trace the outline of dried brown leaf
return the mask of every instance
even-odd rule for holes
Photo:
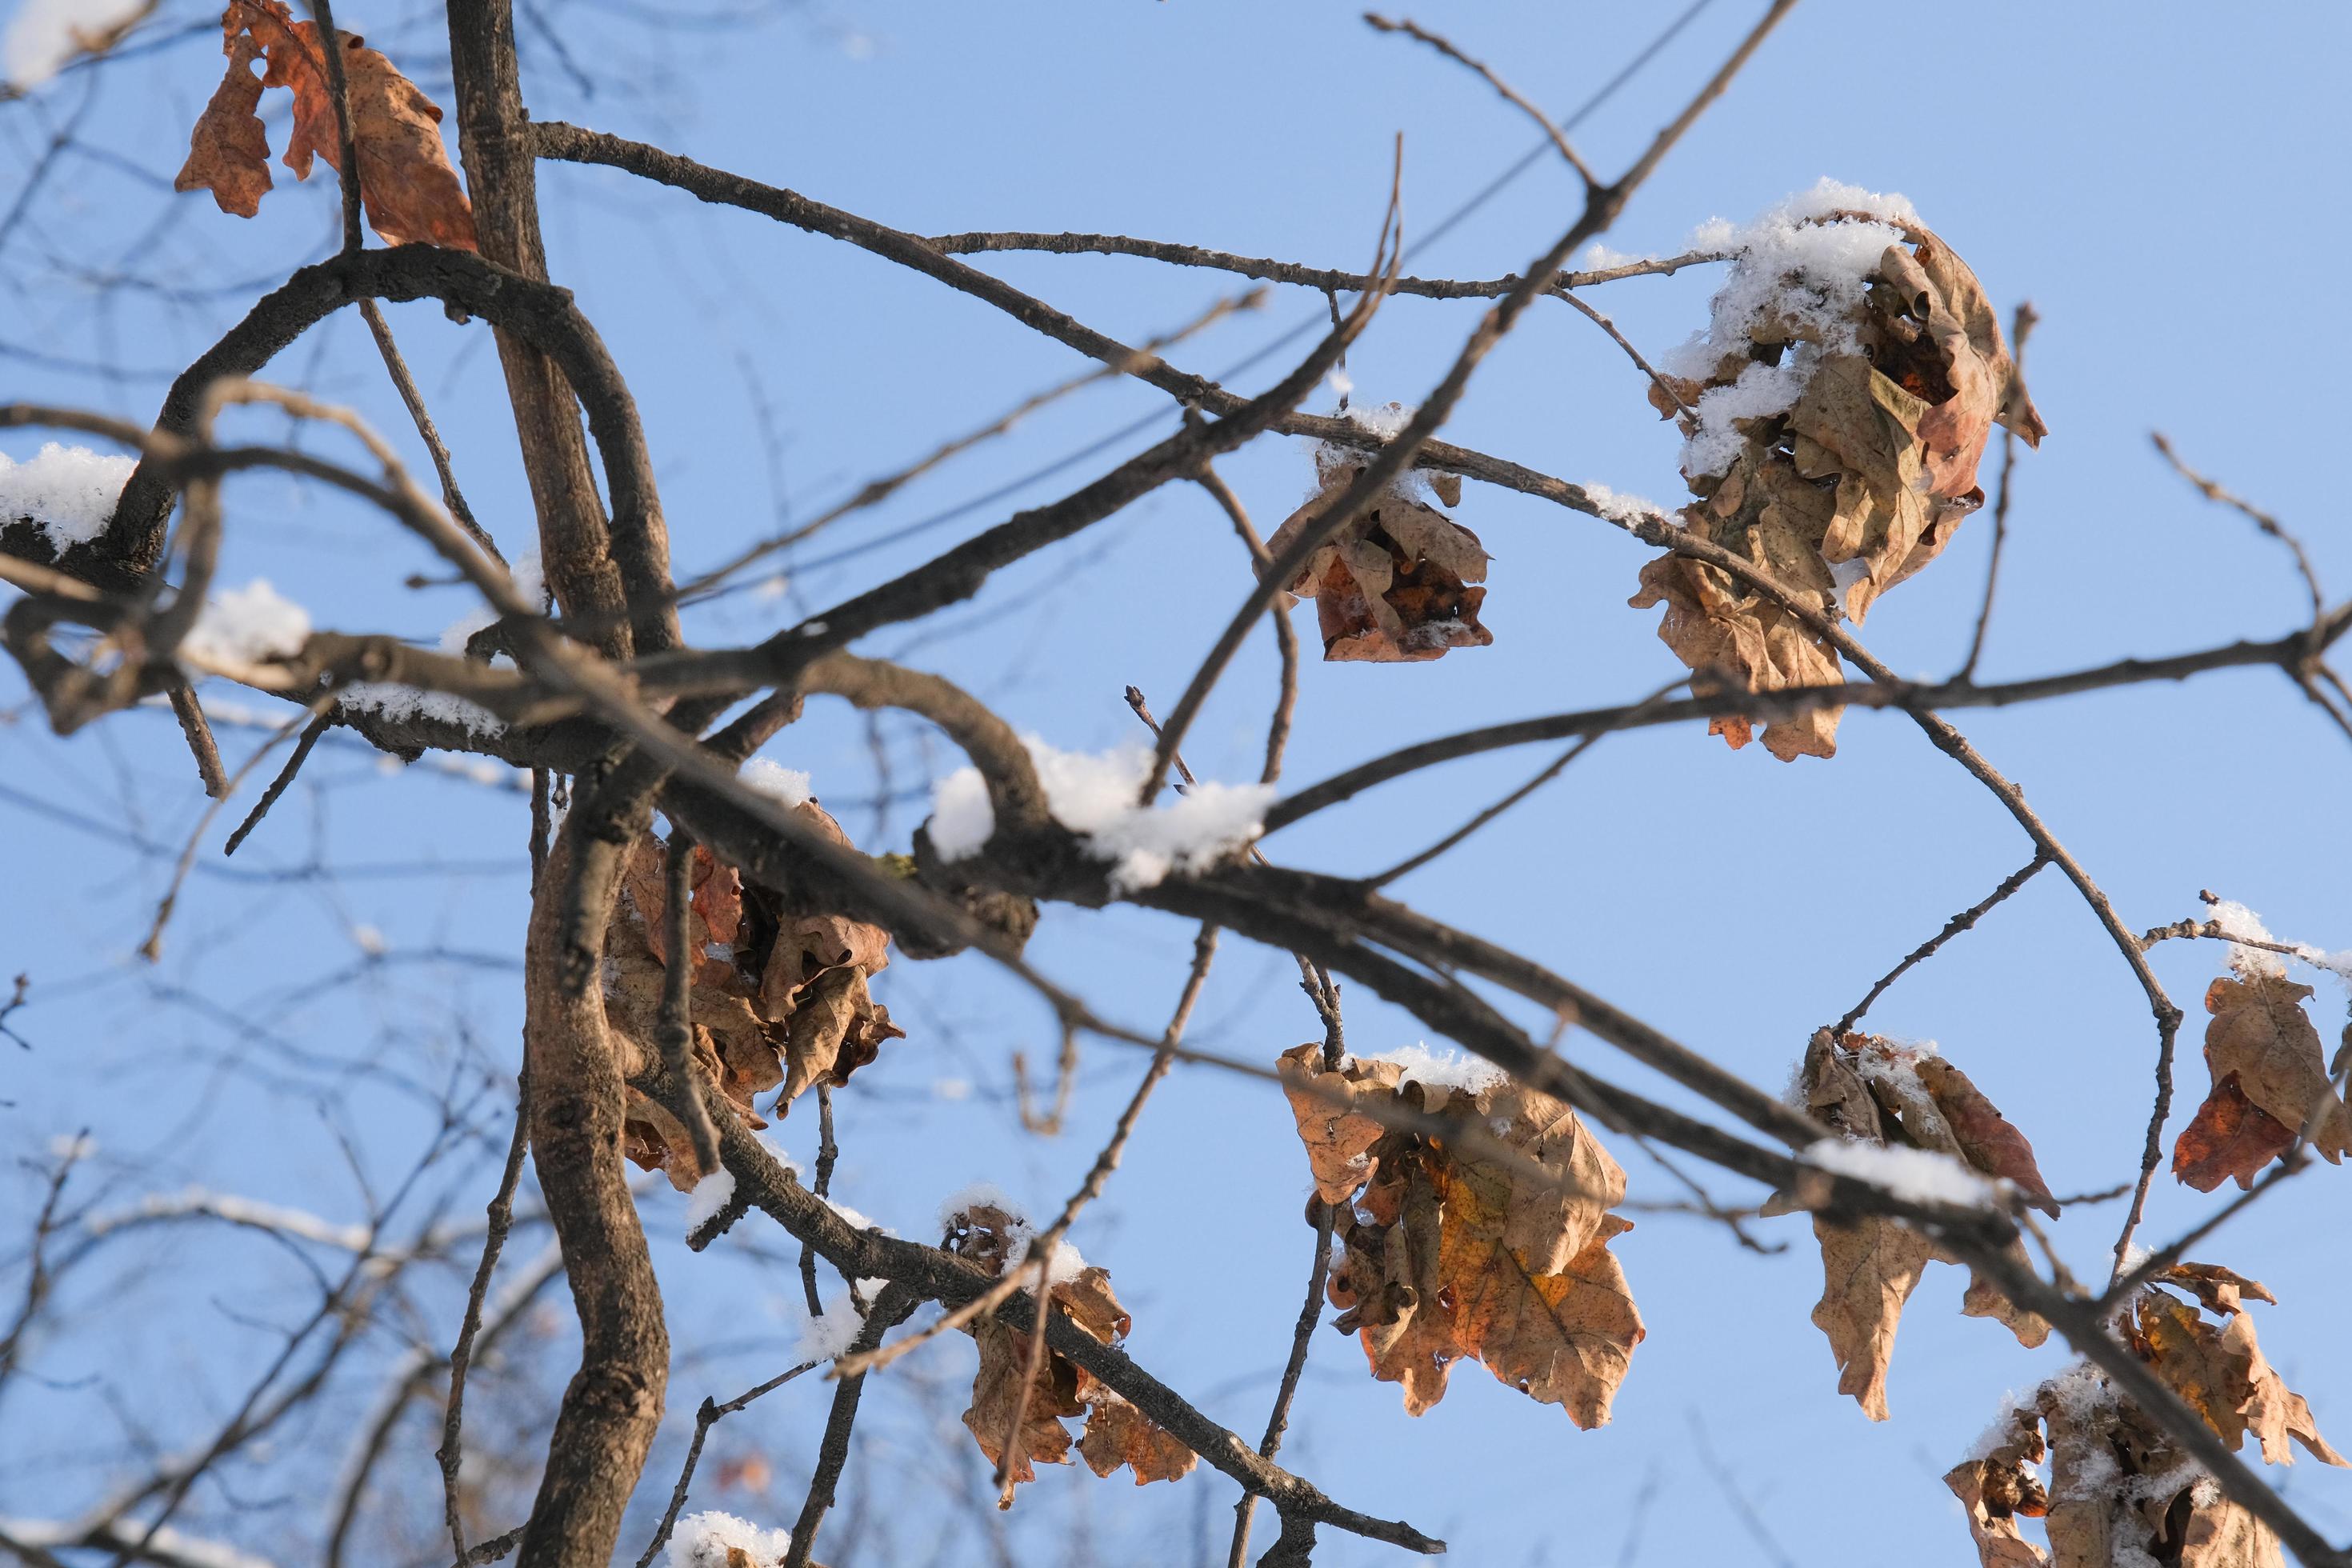
[[[2210,984],[2205,1000],[2210,1017],[2203,1047],[2213,1089],[2175,1146],[2174,1171],[2179,1181],[2207,1192],[2230,1177],[2247,1188],[2262,1167],[2288,1149],[2308,1120],[2313,1124],[2311,1148],[2333,1163],[2352,1149],[2352,1115],[2330,1083],[2319,1036],[2301,1004],[2314,992],[2269,969],[2249,962]]]
[[[1343,1249],[1328,1288],[1340,1331],[1359,1334],[1374,1377],[1402,1384],[1407,1412],[1419,1415],[1442,1399],[1454,1362],[1476,1358],[1504,1382],[1540,1402],[1560,1405],[1581,1428],[1601,1426],[1645,1331],[1610,1241],[1631,1226],[1607,1210],[1623,1196],[1624,1174],[1564,1101],[1505,1079],[1474,1091],[1408,1084],[1392,1091],[1397,1104],[1478,1128],[1517,1159],[1467,1138],[1458,1141],[1393,1130],[1370,1146],[1366,1162],[1372,1173],[1354,1208],[1342,1209],[1336,1230]]]
[[[1316,551],[1286,591],[1317,600],[1326,661],[1399,662],[1433,659],[1454,647],[1488,646],[1493,637],[1477,620],[1486,590],[1482,586],[1490,562],[1475,535],[1425,503],[1392,486]],[[1364,455],[1326,447],[1318,456],[1319,492],[1285,521],[1267,544],[1277,556],[1298,538],[1308,521],[1349,487],[1369,460]]]
[[[293,93],[293,124],[282,161],[299,179],[307,179],[317,157],[340,170],[340,131],[316,24],[295,21],[284,0],[230,0],[222,17],[225,51],[232,59],[227,77],[195,128],[190,158],[174,185],[181,190],[211,188],[223,209],[251,217],[268,187],[266,137],[252,110],[262,88],[284,87]],[[426,242],[471,251],[477,244],[469,203],[447,156],[439,128],[442,111],[383,55],[348,33],[339,35],[362,200],[369,222],[388,243]],[[250,86],[249,65],[257,51],[268,66],[257,86]]]
[[[1311,1042],[1281,1054],[1276,1066],[1312,1170],[1318,1197],[1327,1205],[1340,1205],[1370,1178],[1374,1169],[1370,1152],[1384,1133],[1383,1124],[1352,1106],[1359,1096],[1391,1096],[1402,1071],[1395,1063],[1345,1061],[1338,1072],[1322,1068],[1322,1045]]]
[[[255,112],[264,86],[250,68],[260,58],[260,49],[250,37],[241,33],[227,38],[225,47],[229,62],[225,77],[192,131],[190,154],[173,182],[177,192],[210,189],[222,211],[246,217],[256,216],[261,197],[272,188],[266,127]]]
[[[1974,476],[1991,425],[2013,412],[2017,429],[2035,443],[2045,431],[2029,402],[2007,411],[2011,365],[1998,321],[1971,271],[1932,232],[1908,227],[1906,245],[1890,245],[1843,334],[1832,338],[1809,311],[1766,310],[1752,329],[1754,342],[1727,350],[1706,380],[1676,379],[1673,394],[1687,407],[1755,367],[1799,352],[1814,355],[1801,392],[1786,413],[1733,422],[1745,443],[1724,473],[1692,476],[1696,501],[1683,511],[1689,531],[1750,562],[1809,607],[1861,623],[1879,595],[1927,566],[1983,498]],[[1695,673],[1720,668],[1751,691],[1832,683],[1841,678],[1835,651],[1786,607],[1710,565],[1672,553],[1645,564],[1633,607],[1667,606],[1658,634]],[[1768,726],[1765,747],[1780,759],[1833,755],[1841,710],[1827,709]],[[1751,722],[1732,717],[1710,724],[1737,749],[1751,738]],[[1650,400],[1669,415],[1676,405],[1654,385]],[[1793,276],[1782,285],[1795,292],[1811,285]],[[1826,223],[1868,215],[1831,215]]]

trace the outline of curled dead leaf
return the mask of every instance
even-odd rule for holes
[[[1391,485],[1317,550],[1285,591],[1317,600],[1326,661],[1395,662],[1433,659],[1456,647],[1488,646],[1493,637],[1477,620],[1483,602],[1489,559],[1475,535],[1402,488]],[[1370,460],[1368,454],[1327,445],[1316,453],[1319,492],[1285,521],[1267,543],[1278,556],[1351,484]]]
[[[1948,1155],[1978,1173],[2011,1182],[2021,1199],[2054,1215],[2058,1212],[2027,1140],[1958,1067],[1934,1050],[1854,1033],[1833,1038],[1824,1030],[1810,1041],[1793,1090],[1809,1113],[1853,1142],[1927,1150]],[[1952,1261],[1935,1244],[1898,1220],[1879,1215],[1837,1223],[1816,1213],[1813,1226],[1823,1260],[1824,1289],[1811,1318],[1828,1340],[1840,1373],[1839,1392],[1853,1396],[1872,1420],[1887,1419],[1886,1378],[1899,1318],[1928,1260]],[[2016,1306],[1989,1280],[1973,1273],[1962,1300],[1962,1315],[1998,1320],[2029,1349],[2046,1342],[2051,1326],[2040,1317]],[[1778,1193],[1762,1208],[1767,1215],[1815,1207],[1831,1196],[1827,1183],[1818,1190]],[[2024,1258],[2021,1243],[2012,1243],[2016,1258]]]
[[[1284,1055],[1281,1065],[1321,1195],[1339,1206],[1334,1230],[1342,1248],[1327,1288],[1338,1330],[1359,1336],[1375,1378],[1402,1384],[1407,1413],[1419,1415],[1443,1399],[1454,1363],[1469,1357],[1538,1402],[1560,1405],[1580,1428],[1601,1426],[1645,1330],[1610,1242],[1632,1226],[1608,1210],[1624,1197],[1624,1173],[1565,1101],[1504,1079],[1474,1090],[1400,1081],[1395,1064],[1351,1062],[1322,1074],[1311,1045]],[[1358,1105],[1369,1100],[1459,1121],[1486,1136],[1451,1138],[1382,1125],[1349,1105],[1301,1091],[1309,1080]]]
[[[1131,1467],[1138,1484],[1178,1479],[1193,1469],[1198,1457],[1125,1399],[1050,1346],[1036,1369],[1027,1405],[1021,1408],[1021,1390],[1032,1347],[1031,1336],[991,1316],[967,1326],[979,1349],[979,1367],[964,1423],[991,1465],[1001,1464],[1017,1407],[1022,1424],[1007,1479],[1015,1486],[1035,1479],[1034,1463],[1068,1464],[1074,1445],[1064,1418],[1083,1415],[1087,1420],[1075,1449],[1098,1477],[1107,1477],[1122,1464]],[[998,1275],[1024,1261],[1032,1229],[1027,1222],[993,1205],[975,1203],[949,1218],[947,1247]],[[1124,1340],[1133,1321],[1113,1293],[1107,1269],[1087,1265],[1048,1287],[1045,1307],[1104,1345]]]
[[[784,1115],[794,1100],[820,1081],[843,1087],[857,1068],[876,1059],[882,1043],[904,1036],[869,993],[868,978],[887,964],[887,935],[877,927],[822,911],[790,908],[780,895],[744,885],[737,872],[698,846],[690,875],[689,921],[693,1058],[750,1126],[768,1125],[753,1107],[755,1096],[782,1088],[770,1110]],[[648,1059],[658,1059],[658,1026],[667,953],[666,847],[649,833],[640,839],[622,872],[622,897],[606,942],[605,1005],[608,1022]],[[674,1186],[689,1190],[701,1175],[684,1128],[661,1106],[632,1089],[625,1125],[625,1151],[639,1165],[663,1169]],[[812,800],[793,808],[806,825],[848,845],[837,824]]]
[[[282,162],[300,179],[307,179],[317,157],[340,169],[340,130],[316,24],[295,21],[284,0],[230,0],[222,16],[224,50],[230,61],[225,79],[192,132],[190,156],[174,182],[177,190],[210,189],[223,211],[253,217],[270,185],[266,132],[253,110],[264,88],[285,87],[293,94],[293,123]],[[388,243],[425,242],[470,251],[478,247],[470,207],[438,130],[443,112],[380,52],[365,47],[360,37],[339,34],[362,205],[369,222]],[[266,60],[266,73],[257,83],[249,68],[257,57]]]
[[[2011,363],[1997,319],[1974,275],[1935,234],[1907,226],[1901,243],[1889,245],[1849,319],[1830,322],[1811,309],[1766,309],[1753,318],[1750,341],[1728,346],[1706,379],[1673,378],[1650,395],[1663,413],[1698,407],[1711,391],[1726,394],[1759,367],[1801,373],[1801,389],[1772,412],[1727,419],[1739,448],[1725,467],[1687,476],[1697,500],[1682,512],[1688,531],[1751,563],[1810,608],[1861,623],[1877,596],[1931,563],[1983,498],[1974,476],[1992,424],[2005,421],[2033,444],[2046,430],[2028,399],[2011,399]],[[1694,672],[1720,667],[1752,691],[1833,683],[1842,677],[1834,648],[1785,606],[1713,565],[1671,552],[1644,565],[1633,607],[1667,606],[1658,634]],[[1767,725],[1762,740],[1780,759],[1833,755],[1840,710],[1828,709]],[[1751,739],[1751,723],[1733,717],[1710,724],[1737,749]],[[1773,281],[1793,302],[1806,299],[1811,284],[1797,273]],[[1866,214],[1832,214],[1821,222],[1878,222]]]

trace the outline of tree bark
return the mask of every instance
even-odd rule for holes
[[[566,1390],[549,1447],[547,1465],[518,1556],[519,1568],[602,1568],[609,1563],[624,1514],[662,1416],[669,1349],[660,1293],[625,1170],[621,1143],[627,1072],[637,1065],[630,1043],[607,1030],[602,1001],[601,940],[617,897],[617,879],[587,887],[579,874],[579,813],[559,833],[535,893],[526,952],[526,1049],[531,1081],[531,1154],[564,1258],[583,1336],[582,1363]],[[575,920],[575,907],[584,901],[586,919]],[[588,942],[573,944],[584,925]]]
[[[633,648],[623,582],[613,555],[609,526],[595,485],[574,396],[560,371],[548,357],[501,329],[496,338],[537,517],[543,568],[560,607],[569,616],[593,618],[596,646],[609,657],[626,657]],[[538,282],[548,279],[536,200],[535,163],[520,86],[510,0],[452,0],[447,8],[460,147],[482,256]]]

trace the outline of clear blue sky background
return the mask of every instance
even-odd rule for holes
[[[1805,0],[1607,237],[1628,251],[1672,248],[1697,222],[1744,217],[1824,174],[1911,197],[1997,302],[2031,298],[2032,384],[2053,436],[2022,466],[1986,674],[1995,679],[2266,636],[2295,625],[2302,592],[2282,552],[2199,501],[2149,449],[2158,428],[2307,540],[2324,579],[2352,584],[2326,384],[2352,348],[2338,294],[2346,225],[2343,9],[1975,5],[1965,10]],[[0,969],[34,977],[0,1058],[0,1149],[92,1127],[121,1200],[196,1180],[348,1219],[363,1211],[336,1134],[349,1133],[372,1181],[395,1182],[432,1130],[404,1079],[495,1088],[520,1024],[523,798],[336,750],[230,866],[198,874],[162,963],[132,955],[201,800],[168,717],[125,715],[63,742],[40,724],[14,670],[0,678]],[[929,234],[986,227],[1119,232],[1357,268],[1368,256],[1402,134],[1409,240],[1525,152],[1533,132],[1479,83],[1342,5],[845,6],[660,35],[585,7],[554,13],[595,92],[540,46],[524,87],[541,118],[561,114]],[[1800,1220],[1762,1228],[1780,1254],[1739,1250],[1717,1227],[1647,1215],[1618,1246],[1649,1325],[1613,1422],[1584,1434],[1469,1365],[1419,1421],[1364,1374],[1360,1352],[1320,1331],[1284,1458],[1341,1500],[1428,1529],[1455,1562],[1685,1564],[1971,1561],[1965,1526],[1938,1480],[2008,1391],[2030,1386],[2061,1358],[1961,1319],[1958,1271],[1932,1268],[1905,1318],[1882,1426],[1835,1394],[1835,1369],[1806,1315],[1821,1285]],[[1612,737],[1523,807],[1401,889],[1408,900],[1526,952],[1776,1088],[1812,1029],[2023,860],[2030,846],[1986,794],[1895,717],[1853,715],[1835,761],[1787,766],[1692,729]],[[982,305],[855,250],[603,171],[542,165],[556,279],[578,290],[645,415],[677,553],[688,572],[1086,366]],[[1958,718],[2140,928],[2196,912],[2199,889],[2244,900],[2284,936],[2348,948],[2346,743],[2277,676],[2253,670]],[[1110,1191],[1076,1238],[1109,1269],[1137,1323],[1131,1348],[1205,1409],[1254,1437],[1297,1314],[1310,1241],[1289,1114],[1268,1086],[1202,1069],[1160,1089]],[[331,247],[331,190],[281,184],[255,223],[80,159],[54,176],[2,256],[0,391],[149,417],[169,375],[269,283]],[[954,673],[1017,723],[1070,749],[1131,740],[1130,681],[1169,705],[1247,584],[1222,514],[1171,486],[1056,552],[1003,574],[976,605],[871,640],[869,649]],[[2078,899],[2050,873],[1901,984],[1872,1016],[1887,1032],[1937,1040],[2034,1141],[2053,1187],[2105,1189],[2129,1177],[2143,1137],[2155,1031],[2128,973]],[[1404,741],[1475,723],[1633,699],[1678,667],[1625,601],[1644,552],[1614,528],[1474,485],[1458,512],[1496,557],[1486,618],[1496,640],[1423,666],[1308,666],[1289,776],[1300,784]],[[1047,1019],[982,964],[894,963],[881,992],[910,1035],[841,1094],[840,1194],[921,1236],[940,1196],[976,1176],[1049,1209],[1074,1185],[1142,1062],[1090,1047],[1072,1131],[1024,1134],[1010,1102],[1009,1053],[1052,1054]],[[789,595],[733,597],[696,618],[699,641],[754,638],[1137,450],[1169,426],[1164,397],[1134,384],[1068,399],[822,539],[793,563]],[[275,1346],[238,1315],[281,1319],[300,1274],[267,1247],[215,1237],[122,1268],[41,1369],[137,1389],[138,1418],[167,1447],[216,1421]],[[1496,351],[1447,437],[1570,478],[1673,500],[1675,440],[1646,408],[1638,374],[1587,321],[1539,310]],[[232,487],[226,581],[259,573],[322,621],[430,638],[466,607],[456,590],[409,591],[422,557],[379,520],[258,479]],[[2265,1282],[2262,1342],[2341,1445],[2352,1429],[2342,1244],[2351,1174],[2323,1167],[2200,1250]],[[780,1364],[798,1283],[774,1257],[677,1247],[683,1205],[645,1203],[678,1329],[674,1410],[738,1391]],[[1612,76],[1677,13],[1667,5],[1429,5],[1412,12],[1564,113]],[[1222,1562],[1231,1489],[1201,1474],[1171,1489],[1049,1474],[1011,1516],[1052,1563],[1082,1518],[1102,1561]],[[510,548],[528,542],[529,506],[482,328],[392,311],[478,511]],[[862,720],[814,704],[768,754],[807,770],[869,849],[904,847],[950,748],[887,727],[879,781]],[[1267,847],[1287,862],[1342,871],[1380,868],[1435,836],[1538,764],[1533,753],[1454,765],[1315,819]],[[1177,923],[1050,910],[1031,952],[1048,972],[1156,1029],[1191,941]],[[984,265],[1132,342],[1204,308],[1235,281],[1127,258],[994,257]],[[0,1438],[0,1514],[69,1512],[118,1439],[87,1389],[24,1391]],[[89,138],[168,177],[217,58],[202,36],[110,68]],[[1715,0],[1577,133],[1604,174],[1623,166],[1718,61],[1760,8]],[[1265,1062],[1316,1032],[1286,958],[1229,939],[1196,1023],[1195,1044]],[[1967,648],[1990,529],[1889,597],[1865,639],[1906,672],[1948,671]],[[1575,215],[1576,191],[1548,160],[1414,259],[1418,271],[1489,277],[1523,266]],[[306,1535],[348,1428],[328,1414],[200,1515],[260,1552]],[[1399,300],[1351,356],[1360,400],[1417,400],[1480,307]],[[824,1395],[813,1384],[722,1427],[727,1451],[764,1446],[778,1478],[719,1501],[779,1524],[797,1509]],[[1197,772],[1255,777],[1274,670],[1263,637],[1227,679],[1187,748]],[[339,316],[271,368],[405,432],[361,324]],[[1701,324],[1712,279],[1633,279],[1595,294],[1636,342],[1660,352]],[[1269,439],[1223,467],[1269,531],[1311,488],[1298,444]],[[442,93],[434,7],[345,5],[343,20]],[[1323,305],[1283,291],[1175,353],[1218,373]],[[0,178],[20,187],[76,73],[0,113]],[[2198,1007],[2215,945],[2168,943],[2158,972],[2191,1013],[2182,1114],[2205,1089]],[[896,1394],[877,1403],[877,1467],[926,1461],[934,1415]],[[871,542],[1160,415],[1149,431],[894,544]],[[2352,1477],[2273,1472],[2337,1540],[2352,1532]],[[2121,1205],[2083,1206],[2056,1227],[2074,1268],[2100,1270]],[[1403,1016],[1350,990],[1350,1039],[1366,1050],[1419,1039]],[[463,1179],[426,1195],[469,1211],[504,1141],[493,1102]],[[901,1544],[983,1527],[942,1500],[900,1521]],[[2220,1202],[2159,1184],[2151,1230],[2167,1235]],[[446,1343],[456,1309],[446,1279],[421,1293],[426,1339]],[[927,1350],[951,1430],[967,1358]],[[161,277],[172,289],[100,294],[77,268]],[[1381,1564],[1391,1550],[1328,1535],[1318,1562]],[[1629,1148],[1636,1200],[1671,1200],[1674,1184]],[[431,1437],[414,1428],[404,1487],[429,1488]],[[1594,1041],[1569,1051],[1640,1082]],[[939,1559],[989,1560],[975,1532]],[[365,1378],[336,1396],[344,1417],[366,1405]]]

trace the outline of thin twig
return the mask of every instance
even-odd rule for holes
[[[426,406],[376,300],[362,297],[359,306],[387,371],[429,454],[441,486],[444,506],[452,518],[486,553],[504,566],[507,563],[491,536],[478,522],[457,485],[451,456]]]
[[[687,830],[673,822],[665,861],[665,939],[667,953],[659,1013],[658,1037],[667,1078],[674,1091],[676,1103],[667,1108],[686,1127],[700,1176],[719,1170],[718,1137],[707,1106],[702,1078],[694,1062],[690,997],[694,973],[704,958],[692,936],[693,921],[691,905],[696,842]]]
[[[860,1372],[840,1378],[820,1447],[819,1458],[802,1512],[796,1521],[781,1568],[809,1568],[813,1541],[824,1515],[833,1504],[836,1484],[848,1458],[850,1439],[866,1373]],[[910,1315],[919,1300],[910,1288],[895,1283],[886,1287],[851,1344],[852,1353],[875,1350],[886,1331]],[[1040,1311],[1038,1321],[1045,1321],[1049,1314]]]
[[[184,676],[173,679],[166,694],[197,766],[202,784],[206,795],[215,800],[225,797],[229,788],[215,739],[191,683]]]
[[[1552,780],[1611,731],[1606,729],[1598,729],[1580,738],[1535,775],[1424,849],[1368,879],[1366,886],[1378,889],[1441,857]],[[1627,722],[1634,722],[1675,690],[1688,684],[1688,677],[1676,677],[1627,710]]]
[[[812,1190],[819,1198],[826,1198],[839,1152],[835,1135],[835,1121],[828,1084],[821,1079],[816,1087],[819,1112],[819,1146]],[[805,1241],[802,1247],[799,1267],[809,1315],[813,1319],[823,1317],[824,1310],[819,1299],[815,1269],[815,1252]]]
[[[321,712],[303,730],[289,759],[244,821],[229,836],[223,846],[223,857],[232,856],[292,783],[313,748],[334,722],[331,713]]]
[[[824,1364],[822,1361],[810,1361],[800,1363],[720,1405],[706,1397],[697,1412],[695,1430],[664,1515],[634,1568],[647,1568],[670,1537],[677,1520],[689,1494],[690,1485],[709,1428],[727,1415],[740,1411],[752,1402]]]
[[[2002,458],[1993,511],[1993,536],[1988,562],[1985,587],[1968,656],[1955,679],[1960,682],[1972,679],[1983,649],[1999,578],[2013,490],[2013,476],[2017,442],[2013,419],[2027,404],[2023,370],[2025,344],[2039,317],[2029,301],[2020,301],[2013,315],[2011,336],[2011,371],[2004,399],[2005,416],[2002,422]]]
[[[2041,869],[2051,863],[2050,857],[2039,848],[2026,864],[2003,880],[1986,899],[1952,917],[1937,934],[1905,956],[1895,967],[1881,978],[1828,1032],[1835,1038],[1850,1031],[1880,995],[1910,969],[1929,957],[1953,937],[1972,928],[1984,914],[2016,892]]]
[[[445,1519],[454,1550],[460,1562],[467,1558],[459,1500],[464,1396],[475,1341],[481,1325],[487,1292],[512,1222],[513,1201],[528,1144],[530,1107],[530,1078],[527,1060],[518,1074],[515,1120],[499,1184],[487,1208],[483,1247],[469,1289],[460,1331],[449,1356],[449,1382],[441,1441],[436,1454],[443,1483]]]
[[[2315,624],[2326,617],[2326,598],[2315,567],[2301,540],[2273,517],[2184,463],[2165,436],[2160,432],[2151,432],[2152,443],[2179,476],[2211,502],[2229,507],[2253,522],[2263,534],[2274,540],[2290,552],[2311,601]]]
[[[1466,54],[1444,37],[1421,26],[1409,18],[1395,21],[1367,11],[1362,19],[1377,30],[1387,33],[1402,33],[1425,44],[1476,73],[1507,101],[1534,121],[1563,158],[1582,181],[1589,193],[1601,189],[1600,182],[1547,113],[1514,89],[1491,68]]]

